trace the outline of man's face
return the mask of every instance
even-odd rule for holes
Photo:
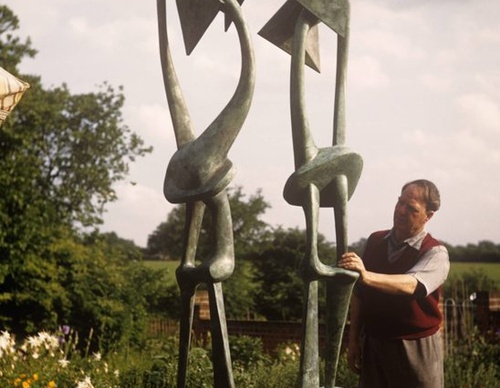
[[[394,214],[394,230],[398,241],[402,241],[417,234],[423,230],[426,222],[432,217],[433,212],[427,212],[426,206],[423,200],[422,189],[415,185],[408,185],[401,194],[395,207]]]

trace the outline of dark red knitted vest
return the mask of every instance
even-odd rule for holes
[[[438,305],[441,291],[441,286],[428,296],[404,295],[391,295],[366,286],[361,286],[358,295],[362,298],[364,326],[367,334],[375,337],[386,338],[413,339],[422,338],[433,334],[439,330],[442,318]],[[407,245],[402,257],[394,263],[388,263],[388,239],[384,238],[390,231],[381,231],[372,234],[368,239],[363,258],[366,269],[373,272],[389,274],[404,274],[415,265],[420,257],[431,248],[441,244],[429,234],[426,235],[419,251]]]

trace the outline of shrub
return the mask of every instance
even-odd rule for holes
[[[124,348],[103,357],[98,353],[89,354],[76,352],[76,338],[71,338],[66,342],[57,334],[42,332],[19,343],[7,332],[0,332],[0,387],[5,388],[166,388],[176,387],[177,365],[177,337],[148,341],[144,349]],[[299,359],[298,348],[293,344],[285,346],[272,357],[260,353],[260,341],[245,337],[231,339],[234,352],[233,373],[236,386],[248,388],[287,388],[296,386],[299,375]],[[480,335],[474,335],[453,343],[453,347],[448,348],[448,356],[445,360],[445,386],[450,388],[495,387],[500,378],[500,347],[498,343],[488,343]],[[187,377],[187,387],[213,388],[213,370],[210,358],[210,349],[193,346],[190,352],[190,361]],[[348,369],[346,355],[342,354],[339,361],[336,385],[345,388],[355,388],[359,377]]]
[[[445,360],[445,383],[446,387],[455,388],[465,388],[469,387],[480,388],[482,387],[487,388],[496,386],[500,380],[500,366],[498,360],[500,360],[500,345],[498,341],[488,342],[474,330],[470,335],[458,339],[449,345],[448,354]]]
[[[240,365],[246,368],[252,364],[261,363],[270,363],[270,359],[264,352],[262,340],[259,338],[240,335],[230,336],[229,340],[231,357],[233,364]]]

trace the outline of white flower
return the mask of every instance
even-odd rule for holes
[[[10,335],[10,333],[6,331],[2,331],[0,334],[0,358],[2,357],[4,353],[6,354],[10,354],[14,353],[14,340]]]
[[[100,353],[98,351],[97,353],[93,353],[93,356],[96,361],[100,361],[102,357]]]
[[[59,348],[59,340],[57,336],[51,335],[46,341],[48,348],[46,349],[55,350]]]
[[[28,345],[35,349],[36,349],[42,345],[43,340],[39,337],[29,336],[26,341]]]
[[[44,331],[38,333],[38,338],[39,338],[41,342],[45,342],[50,338],[50,334]]]
[[[94,386],[92,384],[90,377],[86,376],[85,379],[77,383],[77,387],[75,388],[94,388]]]
[[[59,360],[58,361],[58,362],[62,367],[63,368],[67,367],[69,365],[70,361],[66,359],[61,359]]]
[[[2,331],[0,335],[0,349],[8,349],[6,348],[10,346],[10,333],[6,331]]]

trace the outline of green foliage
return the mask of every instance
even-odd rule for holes
[[[233,363],[244,368],[248,368],[251,364],[262,363],[270,363],[270,359],[264,352],[263,344],[260,338],[239,335],[229,337],[230,350]]]
[[[95,93],[72,94],[65,84],[58,87],[45,88],[40,77],[33,75],[19,76],[30,83],[30,88],[14,111],[0,128],[0,282],[0,326],[13,331],[21,337],[43,328],[54,329],[63,323],[70,323],[87,335],[92,327],[96,339],[104,349],[124,338],[137,338],[146,310],[143,292],[136,292],[129,281],[133,274],[126,264],[140,259],[140,253],[133,243],[122,240],[114,234],[85,236],[77,232],[79,226],[94,227],[100,223],[104,205],[117,199],[113,184],[126,178],[130,162],[150,151],[139,137],[122,122],[123,94],[106,83]],[[24,57],[35,57],[29,38],[23,41],[15,35],[20,25],[17,18],[6,6],[0,6],[0,64],[17,76],[17,67]]]
[[[168,259],[175,259],[179,260],[182,256],[183,252],[183,241],[185,218],[185,205],[178,205],[169,213],[165,222],[162,222],[148,238],[146,252],[147,258]]]
[[[347,360],[347,353],[343,352],[340,356],[337,369],[336,384],[337,386],[345,388],[358,388],[359,375],[352,371],[349,366]]]
[[[0,386],[6,388],[25,385],[34,388],[72,387],[85,382],[99,388],[168,388],[176,386],[177,364],[177,338],[150,341],[141,350],[123,347],[103,357],[100,353],[88,353],[82,354],[76,351],[78,347],[74,336],[69,336],[67,342],[61,342],[61,333],[50,334],[42,332],[29,338],[18,344],[8,332],[0,332]],[[272,358],[261,353],[258,341],[246,338],[232,339],[233,374],[236,386],[252,388],[287,388],[296,386],[299,370],[299,355],[295,347],[285,347]],[[498,343],[489,343],[476,333],[472,341],[457,341],[445,359],[445,386],[453,388],[474,387],[496,387],[500,377],[499,363],[500,349]],[[190,362],[187,379],[187,387],[213,387],[213,372],[209,349],[193,347],[190,352]],[[345,352],[340,356],[336,385],[346,388],[356,388],[358,381],[358,376],[348,369]]]
[[[260,191],[249,197],[246,201],[241,186],[228,190],[234,234],[235,254],[238,259],[257,249],[266,237],[269,231],[269,226],[259,219],[270,205],[264,200]],[[185,205],[178,205],[169,213],[166,221],[161,223],[148,238],[147,257],[172,258],[180,259],[183,253],[183,239],[185,219]],[[211,241],[210,237],[211,224],[210,215],[207,211],[204,218],[197,251],[197,256],[201,261],[210,251]]]
[[[32,48],[30,38],[27,38],[23,43],[19,37],[18,37],[11,33],[19,29],[19,18],[6,6],[0,4],[0,50],[1,66],[9,72],[16,72],[17,67],[21,61],[23,57],[27,57],[32,58],[36,55],[37,51]]]
[[[257,272],[255,281],[259,283],[255,299],[257,313],[270,320],[300,320],[302,316],[303,282],[300,273],[300,264],[303,259],[306,248],[306,241],[305,232],[298,229],[285,229],[278,228],[272,233],[268,243],[264,245],[260,252],[252,257],[252,262],[255,266]],[[328,243],[323,236],[319,234],[318,241],[318,255],[324,263],[333,263],[335,259],[335,250],[332,244]],[[320,303],[324,306],[324,297],[322,293]]]
[[[241,260],[236,262],[235,269],[233,275],[223,283],[226,316],[230,319],[247,319],[250,317],[255,317],[256,311],[256,304],[255,299],[261,284],[256,281],[256,269],[249,260]]]
[[[487,388],[497,386],[500,379],[500,365],[498,361],[500,358],[500,345],[498,341],[488,342],[474,330],[470,335],[456,340],[450,347],[448,356],[445,359],[445,386],[453,388],[472,387]]]
[[[446,299],[450,297],[456,300],[468,299],[471,293],[481,291],[491,291],[498,290],[500,286],[499,282],[492,278],[489,273],[480,268],[471,267],[466,270],[456,273],[451,272],[446,281],[443,287],[443,295]],[[452,263],[452,268],[456,264]]]
[[[38,195],[38,200],[49,204],[55,213],[54,221],[78,222],[86,226],[93,225],[100,222],[104,206],[109,202],[117,199],[112,184],[125,178],[128,172],[128,162],[138,156],[142,156],[151,150],[144,147],[141,139],[122,123],[121,112],[125,96],[116,92],[110,85],[104,84],[97,93],[91,93],[72,95],[65,85],[51,89],[44,89],[39,77],[23,76],[32,85],[22,101],[0,130],[7,153],[2,160],[1,171],[12,173],[19,187],[27,186]]]
[[[105,236],[94,234],[81,239],[63,240],[53,247],[53,254],[60,263],[61,272],[59,279],[65,291],[66,303],[61,309],[57,309],[59,321],[69,325],[82,335],[93,333],[91,346],[93,350],[107,351],[127,343],[138,344],[143,340],[147,316],[148,303],[152,297],[149,293],[157,288],[162,279],[161,274],[146,269],[139,263],[129,261],[127,254],[119,255],[119,248],[109,244]],[[137,284],[146,280],[151,284],[151,288],[137,287]]]
[[[100,354],[96,353],[83,358],[75,353],[70,358],[61,345],[60,338],[57,334],[50,334],[45,331],[26,339],[23,343],[16,345],[15,339],[7,332],[0,332],[0,387],[19,387],[44,388],[87,386],[84,382],[91,383],[95,386],[106,388],[114,387],[119,375],[111,364],[102,359]]]
[[[500,244],[496,244],[490,241],[484,240],[486,241],[481,241],[477,244],[468,244],[465,246],[454,246],[446,245],[448,249],[451,262],[481,262],[500,263]]]
[[[259,251],[264,242],[269,240],[270,234],[270,229],[269,225],[260,219],[260,218],[271,205],[264,199],[260,190],[246,199],[242,191],[242,187],[239,186],[229,190],[229,198],[233,223],[235,252],[236,258],[248,257],[254,252]]]
[[[305,234],[296,229],[283,230],[279,229],[274,232],[272,242],[252,259],[257,271],[256,280],[260,285],[255,299],[257,312],[270,320],[299,320],[302,314],[303,284],[300,275],[300,269],[299,264],[302,259],[305,249]]]
[[[459,279],[470,276],[465,274],[476,273],[481,276],[485,281],[487,277],[493,281],[491,285],[495,288],[488,288],[489,281],[480,286],[488,287],[483,290],[492,290],[500,288],[500,263],[484,263],[462,262],[452,262],[448,279]]]

